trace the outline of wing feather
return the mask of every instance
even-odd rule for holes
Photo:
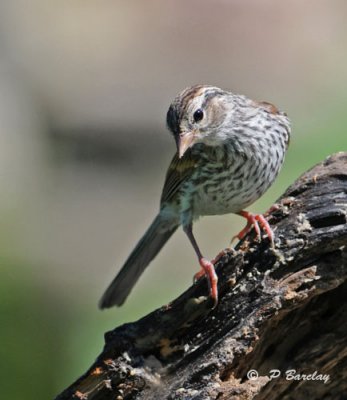
[[[182,158],[179,158],[177,152],[174,156],[171,162],[167,172],[161,198],[161,204],[167,202],[173,201],[182,185],[185,182],[189,179],[197,166],[198,160],[196,156],[195,157],[189,149]]]

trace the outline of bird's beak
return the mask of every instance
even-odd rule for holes
[[[195,139],[195,135],[194,131],[190,131],[186,132],[183,132],[179,134],[177,141],[177,145],[179,157],[180,159],[184,155],[188,148],[190,148],[194,143]]]

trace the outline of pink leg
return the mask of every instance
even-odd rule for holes
[[[203,257],[195,239],[192,230],[192,224],[183,227],[185,232],[190,240],[195,251],[198,257],[201,269],[198,273],[194,275],[194,279],[198,279],[203,276],[207,277],[210,295],[214,303],[213,308],[217,307],[218,301],[218,287],[217,289],[218,278],[215,272],[213,263],[209,261]]]
[[[259,224],[266,233],[271,243],[272,247],[274,247],[274,234],[268,222],[265,217],[261,214],[257,214],[256,216],[255,214],[255,218]]]
[[[265,231],[268,237],[271,242],[272,248],[274,245],[274,235],[272,230],[269,224],[265,218],[262,214],[253,214],[249,212],[242,210],[237,214],[247,219],[247,224],[245,228],[232,238],[232,243],[236,239],[242,240],[250,231],[254,227],[256,233],[256,237],[260,242],[261,238],[261,228]]]
[[[211,262],[204,258],[201,258],[199,261],[200,265],[206,276],[208,281],[210,293],[211,298],[212,298],[214,303],[213,308],[217,307],[218,301],[218,290],[217,288],[218,278],[215,271],[214,266]]]
[[[227,251],[225,250],[223,250],[219,252],[215,258],[211,260],[211,263],[214,265],[225,255],[227,254]],[[202,268],[194,275],[193,280],[195,282],[202,277],[205,276],[205,272],[204,268]]]

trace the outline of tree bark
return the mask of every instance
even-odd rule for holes
[[[347,153],[337,153],[302,175],[279,199],[277,207],[269,213],[268,219],[275,233],[275,247],[271,247],[268,240],[255,241],[253,231],[233,249],[227,249],[216,265],[220,298],[218,306],[212,310],[205,278],[201,279],[173,302],[132,323],[126,324],[106,333],[104,349],[95,362],[85,374],[58,396],[56,400],[77,399],[99,400],[118,399],[175,399],[179,400],[226,399],[342,399],[347,392],[347,159]]]

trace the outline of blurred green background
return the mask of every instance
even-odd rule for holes
[[[347,150],[347,2],[340,0],[326,1],[320,0],[280,2],[275,0],[253,1],[246,0],[144,1],[91,1],[3,0],[0,5],[0,183],[1,288],[0,375],[1,398],[35,400],[52,398],[82,373],[102,349],[104,332],[126,321],[134,320],[173,299],[189,286],[198,267],[193,250],[181,231],[177,232],[144,275],[123,308],[101,312],[97,308],[98,299],[156,213],[165,172],[175,147],[165,127],[165,114],[171,100],[182,88],[198,83],[213,84],[256,99],[271,101],[289,114],[293,124],[293,135],[285,165],[276,183],[264,197],[250,209],[264,212],[298,175],[333,152]],[[245,222],[235,216],[205,217],[196,226],[197,237],[206,257],[212,257],[229,244],[229,240]]]

